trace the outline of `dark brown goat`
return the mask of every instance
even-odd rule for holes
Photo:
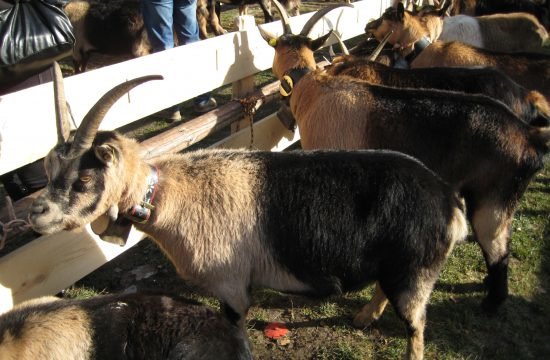
[[[550,106],[543,95],[536,91],[530,91],[519,85],[507,76],[499,71],[491,68],[438,68],[412,69],[408,70],[392,68],[365,58],[360,58],[352,56],[345,56],[336,59],[332,66],[326,68],[328,75],[345,75],[364,80],[369,83],[402,88],[416,88],[435,89],[464,92],[464,93],[485,95],[502,102],[507,106],[521,119],[527,123],[537,126],[550,126]],[[341,46],[345,47],[342,41]]]
[[[472,16],[476,16],[501,13],[522,12],[529,13],[533,15],[544,25],[546,29],[550,29],[550,13],[548,9],[543,6],[536,4],[531,0],[452,0],[453,4],[449,13],[452,15],[464,14]]]
[[[346,76],[333,76],[323,70],[318,70],[312,53],[326,41],[328,34],[314,41],[307,37],[312,25],[309,21],[299,35],[292,34],[282,6],[277,6],[283,17],[283,36],[276,37],[262,30],[262,37],[276,48],[272,71],[281,82],[282,93],[288,94],[291,111],[298,124],[303,148],[378,149],[384,148],[403,152],[419,159],[459,190],[465,200],[468,216],[487,263],[488,271],[488,295],[484,302],[485,309],[493,310],[507,298],[507,278],[510,226],[516,207],[530,180],[543,166],[543,156],[547,152],[550,139],[550,129],[535,128],[521,121],[503,104],[485,96],[469,95],[445,91],[393,88],[375,85]]]
[[[389,32],[394,31],[387,42],[397,47],[400,55],[408,59],[411,68],[439,67],[472,67],[477,66],[494,67],[506,74],[519,84],[530,90],[536,90],[542,93],[550,102],[550,56],[539,54],[529,54],[525,53],[509,54],[493,52],[477,48],[458,42],[429,41],[430,32],[419,19],[404,10],[402,4],[398,4],[397,8],[388,8],[381,18],[367,25],[366,31],[380,40]]]
[[[72,0],[63,8],[73,25],[75,37],[75,43],[73,53],[75,72],[80,73],[85,71],[91,53],[96,52],[112,55],[130,55],[137,57],[149,54],[152,51],[144,24],[139,1],[128,0],[113,4],[92,3],[87,0]]]

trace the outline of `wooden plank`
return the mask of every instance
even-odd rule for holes
[[[237,81],[232,84],[232,99],[238,99],[243,98],[247,96],[252,93],[255,89],[255,79],[254,75],[250,75],[241,79]],[[242,16],[238,16],[235,18],[235,22],[239,31],[252,31],[256,26],[254,17],[251,15],[244,15]],[[231,125],[231,132],[235,133],[244,128],[248,126],[250,119],[246,118],[246,113],[244,118],[237,122],[233,122]]]
[[[114,129],[225,84],[229,84],[271,67],[274,50],[261,38],[258,29],[231,33],[83,73],[66,79],[66,94],[77,124],[100,96],[118,83],[143,75],[162,74],[165,80],[151,82],[137,87],[116,103],[108,113],[101,125],[100,129]],[[52,85],[47,83],[0,97],[0,175],[45,156],[56,142]],[[337,9],[331,12],[313,28],[310,36],[315,37],[326,32],[331,28],[337,27],[344,40],[363,33],[368,18],[379,16],[382,2],[389,4],[389,0],[364,0],[353,4],[354,8]],[[312,14],[308,13],[291,19],[291,27],[298,31]],[[281,26],[279,21],[265,25],[266,30],[281,34]]]
[[[15,304],[25,300],[49,294],[54,294],[65,288],[125,251],[143,238],[143,234],[133,229],[127,244],[123,247],[105,242],[98,238],[88,226],[80,233],[66,232],[41,237],[1,258],[0,263],[0,313],[7,311]]]
[[[261,150],[282,151],[297,142],[300,138],[298,130],[293,132],[286,129],[282,124],[276,114],[273,114],[255,123],[253,127],[253,136],[252,149]],[[250,148],[251,142],[251,135],[250,128],[248,127],[212,145],[213,148]]]

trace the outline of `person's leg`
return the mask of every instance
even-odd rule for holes
[[[173,16],[174,10],[174,0],[142,0],[142,10],[145,27],[154,53],[175,47],[174,46],[174,39],[172,27],[174,20]],[[155,117],[171,122],[182,120],[179,110],[179,105],[176,105],[154,114]]]
[[[174,41],[172,28],[173,20],[174,4],[173,0],[142,0],[142,8],[144,23],[154,52],[156,52],[172,48],[174,47]]]
[[[199,34],[199,30],[196,13],[197,0],[174,0],[174,8],[173,12],[174,26],[174,31],[178,39],[179,45],[183,45],[198,41],[200,40]]]

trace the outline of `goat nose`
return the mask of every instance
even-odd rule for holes
[[[35,201],[32,205],[30,211],[32,216],[33,215],[39,215],[47,213],[49,210],[49,206],[43,201]]]

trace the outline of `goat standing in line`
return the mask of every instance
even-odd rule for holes
[[[86,299],[74,300],[61,299],[51,296],[30,300],[18,305],[8,312],[0,315],[0,360],[93,360],[120,359],[175,360],[248,360],[252,358],[245,332],[212,309],[194,301],[175,296],[139,293],[101,296]]]
[[[85,117],[74,135],[70,135],[60,72],[57,65],[55,81],[59,142],[44,159],[50,183],[30,207],[29,220],[35,230],[43,234],[76,229],[106,213],[115,218],[123,214],[134,221],[136,228],[148,234],[164,251],[182,277],[204,288],[220,299],[225,313],[232,321],[244,326],[250,302],[249,289],[257,286],[324,296],[361,288],[377,280],[385,295],[381,300],[391,303],[407,326],[408,359],[422,359],[426,305],[440,270],[455,242],[465,238],[467,228],[461,201],[441,179],[415,159],[392,151],[318,152],[201,151],[159,157],[147,162],[140,157],[141,150],[138,143],[115,132],[97,132],[100,122],[111,105],[134,86],[159,76],[142,77],[117,86],[102,97]],[[373,309],[368,304],[354,319],[357,324],[365,324]]]
[[[542,93],[550,102],[550,56],[537,53],[517,53],[513,54],[499,53],[473,47],[464,43],[454,42],[431,41],[429,37],[430,31],[414,16],[404,10],[403,5],[399,3],[397,8],[388,8],[380,19],[367,24],[366,31],[381,41],[390,31],[394,31],[387,41],[396,47],[400,55],[408,60],[411,68],[442,67],[472,67],[479,66],[496,68],[510,77],[519,84],[530,90],[536,90]]]
[[[468,216],[476,237],[483,251],[488,270],[488,294],[482,303],[485,309],[494,311],[506,298],[508,293],[507,280],[510,227],[516,207],[530,180],[544,166],[543,157],[548,151],[550,128],[534,128],[519,119],[504,104],[484,96],[463,94],[438,90],[402,89],[376,85],[346,76],[332,76],[323,70],[317,70],[313,54],[329,37],[331,32],[314,41],[307,37],[313,26],[332,6],[319,11],[305,24],[299,35],[292,35],[284,8],[274,0],[283,20],[283,35],[277,37],[260,28],[263,37],[275,50],[272,71],[281,82],[281,91],[289,102],[291,111],[299,126],[302,148],[307,149],[390,149],[414,156],[460,191],[465,200]]]
[[[334,59],[332,66],[326,67],[327,73],[331,75],[345,75],[364,80],[369,83],[402,88],[415,88],[436,89],[463,92],[470,94],[482,94],[502,102],[507,106],[521,119],[530,125],[545,127],[550,125],[550,105],[544,96],[536,91],[530,91],[519,85],[503,73],[493,68],[443,68],[401,69],[389,67],[374,61],[376,56],[372,56],[368,58],[349,55],[346,45],[337,37],[341,47],[345,55]],[[377,53],[384,46],[384,42],[373,52]]]

